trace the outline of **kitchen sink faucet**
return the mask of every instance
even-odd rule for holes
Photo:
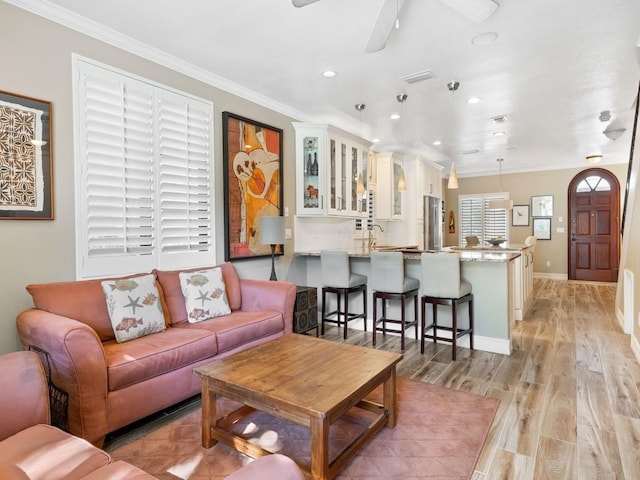
[[[374,247],[376,243],[375,241],[376,239],[374,233],[373,234],[374,227],[378,227],[382,233],[384,230],[382,226],[378,224],[372,224],[368,229],[368,248],[370,252]]]

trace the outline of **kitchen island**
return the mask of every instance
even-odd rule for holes
[[[475,322],[474,331],[474,345],[475,349],[504,354],[510,354],[512,350],[511,341],[511,330],[516,320],[523,318],[526,300],[522,297],[522,267],[529,254],[525,245],[510,245],[505,247],[454,249],[460,256],[463,277],[473,285]],[[322,281],[319,251],[294,253],[295,268],[303,277],[307,285],[322,288]],[[369,276],[370,272],[370,252],[364,249],[348,251],[353,272]],[[398,248],[404,254],[407,275],[419,279],[422,275],[419,250]],[[450,308],[441,306],[438,311],[439,323],[450,325]],[[367,299],[369,316],[367,327],[369,331],[372,324],[372,293],[369,288]],[[459,309],[459,323],[464,326],[468,320],[467,309]],[[464,336],[459,340],[458,345],[469,348],[469,336]],[[414,328],[409,328],[405,334],[408,338],[414,338]],[[360,299],[354,296],[354,309],[361,308]],[[352,328],[364,328],[363,323],[349,322]],[[431,317],[431,311],[427,308],[427,315]],[[399,313],[390,309],[392,315]]]

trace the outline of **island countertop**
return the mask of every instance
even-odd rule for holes
[[[448,247],[433,253],[447,253],[454,252],[459,253],[461,262],[507,262],[521,256],[521,250],[514,248],[510,249],[500,247],[480,248],[458,248],[454,249]],[[371,253],[382,251],[399,251],[403,253],[405,259],[410,260],[419,260],[423,251],[415,249],[405,249],[391,250],[387,249],[383,250],[354,249],[352,250],[346,250],[350,258],[370,258]],[[304,257],[320,257],[320,251],[296,251],[293,256]]]

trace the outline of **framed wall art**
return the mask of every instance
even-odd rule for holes
[[[553,217],[553,195],[543,195],[541,196],[532,196],[531,199],[532,217]]]
[[[0,91],[0,219],[27,220],[32,219],[53,220],[52,167],[52,138],[51,103],[46,101],[7,92]]]
[[[512,211],[512,226],[529,226],[529,222],[530,210],[529,205],[514,205]]]
[[[537,218],[533,217],[533,235],[536,236],[538,240],[551,240],[551,218],[545,218],[543,217]]]
[[[265,216],[281,216],[283,212],[282,166],[283,138],[282,130],[227,112],[223,112],[223,157],[225,209],[224,215],[225,233],[225,261],[271,255],[270,245],[260,244],[260,217]],[[276,247],[276,254],[283,255],[283,244]]]

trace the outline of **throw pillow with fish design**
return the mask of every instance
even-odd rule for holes
[[[188,322],[194,323],[216,317],[230,314],[231,311],[226,294],[226,290],[222,275],[222,270],[218,267],[210,269],[194,272],[180,272],[179,276],[182,290],[185,300]]]
[[[117,280],[108,280],[101,282],[116,341],[120,343],[164,330],[165,326],[164,316],[154,275],[149,275]]]

